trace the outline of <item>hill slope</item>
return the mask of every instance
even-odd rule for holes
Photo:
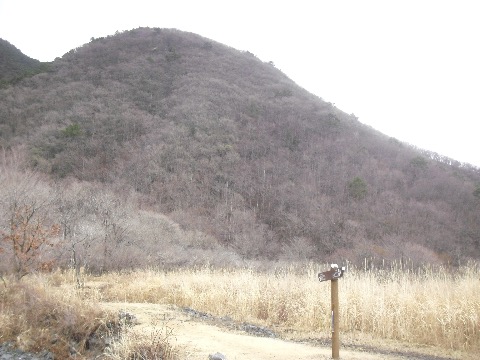
[[[13,84],[28,76],[32,76],[41,72],[47,71],[48,67],[48,63],[42,63],[25,55],[14,46],[7,41],[0,39],[0,87],[4,87],[9,84]]]
[[[403,256],[419,261],[460,261],[466,257],[480,257],[480,201],[474,194],[480,180],[478,169],[437,155],[407,146],[358,122],[354,115],[349,115],[302,89],[272,65],[261,61],[249,52],[242,52],[193,34],[173,30],[141,28],[91,42],[66,54],[52,63],[50,72],[25,79],[16,85],[0,91],[0,147],[15,148],[19,142],[27,146],[31,167],[57,178],[70,178],[107,184],[112,189],[134,189],[144,207],[167,214],[186,230],[199,231],[214,236],[226,247],[247,258],[325,259],[342,258],[357,260],[372,256],[391,259]]]

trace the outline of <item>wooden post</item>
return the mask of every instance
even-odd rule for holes
[[[331,320],[332,342],[332,359],[339,359],[339,349],[340,345],[339,338],[339,307],[338,284],[338,279],[344,275],[345,267],[340,268],[335,264],[331,264],[331,270],[324,272],[318,274],[319,281],[322,282],[327,281],[331,281]]]
[[[331,300],[332,322],[332,359],[339,359],[339,309],[338,286],[338,279],[331,280]]]

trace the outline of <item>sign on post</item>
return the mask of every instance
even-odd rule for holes
[[[345,269],[344,267],[338,269],[338,265],[334,264],[331,265],[331,270],[317,274],[320,282],[326,281],[335,280],[343,276]]]
[[[331,264],[331,269],[325,272],[319,273],[318,276],[320,282],[331,281],[331,320],[332,342],[332,359],[339,359],[339,316],[338,283],[338,279],[342,277],[346,268],[344,267],[339,268],[337,264]]]

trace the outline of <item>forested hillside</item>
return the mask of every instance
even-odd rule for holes
[[[30,58],[24,54],[14,46],[7,41],[0,39],[0,88],[8,86],[10,84],[14,84],[22,79],[48,70],[48,63],[43,63],[37,60]]]
[[[360,261],[365,258],[390,259],[409,258],[416,262],[457,263],[471,257],[480,258],[480,169],[402,143],[360,123],[353,114],[348,114],[299,87],[270,63],[265,63],[247,51],[239,51],[200,36],[175,30],[141,28],[94,40],[54,60],[47,71],[0,90],[0,145],[3,150],[3,182],[11,184],[3,189],[1,228],[8,229],[8,216],[12,202],[6,198],[21,183],[12,179],[26,172],[31,182],[24,190],[41,185],[53,193],[44,199],[45,219],[62,227],[62,241],[85,262],[106,268],[121,264],[224,262],[237,262],[243,259],[296,260],[343,260]],[[38,204],[34,190],[27,200]]]

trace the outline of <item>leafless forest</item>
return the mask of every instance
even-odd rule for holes
[[[175,30],[141,28],[92,41],[31,72],[23,72],[24,76],[3,74],[0,89],[0,191],[1,271],[15,270],[19,275],[33,268],[71,265],[96,271],[151,266],[185,266],[205,263],[234,266],[250,262],[338,261],[347,259],[354,263],[406,259],[413,264],[428,263],[457,265],[471,258],[480,258],[480,169],[406,144],[362,124],[357,119],[299,87],[271,63],[264,63],[248,51],[239,51],[200,36]],[[38,249],[16,256],[11,244],[20,228],[40,241]],[[11,69],[3,56],[2,72]]]

